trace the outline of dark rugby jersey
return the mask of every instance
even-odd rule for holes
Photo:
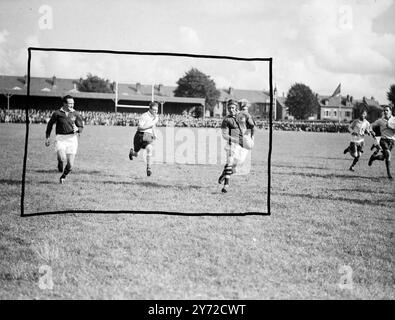
[[[223,119],[221,127],[222,131],[223,131],[233,138],[238,139],[240,144],[242,144],[243,138],[243,129],[240,124],[237,120],[235,116],[228,115]],[[231,140],[229,139],[228,143],[231,144]]]
[[[83,122],[81,116],[76,111],[70,112],[69,111],[66,117],[66,112],[61,109],[55,111],[52,115],[47,125],[46,134],[46,139],[50,136],[54,123],[56,126],[56,134],[63,134],[61,135],[73,134],[73,118],[75,118],[74,122],[78,128],[78,133],[81,133],[83,129]]]

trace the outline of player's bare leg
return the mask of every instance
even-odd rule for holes
[[[152,174],[152,169],[151,169],[153,158],[152,160],[153,154],[153,146],[149,144],[146,148],[147,156],[146,154],[147,168],[147,176],[151,176]]]
[[[368,165],[371,166],[373,162],[377,160],[382,161],[386,160],[385,159],[385,158],[384,154],[382,154],[378,155],[378,151],[376,150],[371,156],[369,160]]]
[[[343,152],[344,154],[348,154],[346,153],[350,152],[350,146],[348,146]]]
[[[354,167],[359,160],[360,156],[360,151],[357,145],[356,144],[352,144],[348,149],[349,149],[350,155],[354,158],[352,163],[350,167],[349,168],[350,171],[355,171]]]
[[[63,173],[60,178],[60,183],[63,184],[67,176],[72,170],[74,163],[75,158],[75,154],[68,154],[66,155],[67,159],[67,163],[65,168],[64,169]]]
[[[66,154],[63,152],[59,151],[57,153],[57,157],[58,165],[57,167],[59,172],[63,172],[63,167],[64,163],[66,160]]]
[[[385,150],[384,157],[385,155],[385,161],[387,173],[388,178],[391,180],[393,179],[393,178],[390,171],[391,161],[391,154],[390,150]]]

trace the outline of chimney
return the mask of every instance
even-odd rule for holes
[[[56,79],[57,81],[55,74],[52,78],[52,88],[56,88],[57,84],[56,86]]]
[[[78,85],[74,82],[73,84],[74,88],[73,86],[73,91],[76,92],[78,91],[77,86]]]
[[[158,86],[158,90],[159,94],[163,94],[163,84],[159,84]]]
[[[229,87],[229,95],[233,95],[234,93],[234,89],[231,87]]]
[[[27,86],[27,76],[25,73],[24,78],[24,85]]]
[[[139,94],[141,94],[141,83],[137,82],[136,85],[136,92]]]

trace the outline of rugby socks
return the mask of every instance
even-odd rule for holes
[[[224,185],[222,191],[224,193],[226,193],[228,188],[231,174],[233,173],[232,166],[227,164],[225,167],[223,174],[224,176]],[[222,175],[221,176],[222,178]]]
[[[62,175],[63,178],[67,178],[66,177],[72,170],[72,168],[70,164],[71,163],[67,163],[67,164]]]
[[[225,174],[226,164],[224,168],[224,169],[221,174],[218,180],[218,183],[221,184],[222,184],[225,178]]]
[[[59,160],[58,161],[58,170],[59,172],[63,172],[63,161]]]

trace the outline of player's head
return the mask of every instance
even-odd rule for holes
[[[242,99],[237,102],[239,102],[240,110],[243,111],[248,111],[248,109],[250,105],[249,101],[246,99]]]
[[[158,102],[154,101],[152,102],[150,102],[149,105],[149,109],[150,113],[154,115],[158,114]]]
[[[390,106],[385,106],[383,110],[383,112],[384,118],[389,119],[392,114],[392,111]]]
[[[234,100],[230,99],[229,101],[228,99],[227,105],[227,109],[230,115],[233,116],[237,114],[238,108],[238,103]]]
[[[366,119],[367,115],[367,110],[365,109],[363,109],[360,113],[359,119],[362,120]]]
[[[72,96],[71,95],[67,95],[62,98],[63,106],[68,108],[69,109],[74,109],[74,100]]]

